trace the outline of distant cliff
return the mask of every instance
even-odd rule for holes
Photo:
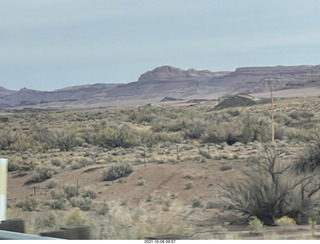
[[[46,108],[55,108],[109,106],[115,106],[125,104],[131,105],[152,102],[159,102],[165,97],[174,98],[178,100],[185,99],[210,99],[217,98],[226,94],[233,94],[244,93],[249,94],[269,92],[271,81],[275,91],[281,91],[292,90],[296,94],[303,90],[305,92],[309,90],[315,92],[320,91],[320,65],[314,66],[300,65],[302,66],[249,67],[236,69],[234,72],[229,71],[213,72],[206,70],[199,71],[194,69],[185,70],[170,66],[164,66],[158,67],[141,75],[137,81],[126,84],[105,84],[101,83],[97,84],[71,87],[49,92],[45,91],[37,91],[24,88],[18,91],[13,91],[0,87],[0,108],[12,109],[29,107]]]

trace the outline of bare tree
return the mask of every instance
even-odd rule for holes
[[[250,164],[250,170],[247,172],[242,172],[245,177],[237,182],[226,183],[221,186],[224,190],[223,197],[225,201],[224,204],[230,208],[241,212],[249,217],[256,216],[267,225],[273,225],[275,220],[283,216],[287,216],[295,219],[299,223],[303,223],[307,221],[309,217],[315,217],[318,213],[317,206],[319,201],[318,196],[320,188],[320,181],[319,176],[312,174],[306,174],[296,175],[292,169],[291,164],[282,159],[283,152],[277,149],[273,146],[265,146],[262,155]]]

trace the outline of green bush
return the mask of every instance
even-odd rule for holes
[[[227,171],[232,169],[232,166],[226,165],[224,165],[220,167],[220,170],[223,171]]]
[[[211,159],[212,157],[210,153],[206,151],[200,150],[199,149],[199,154],[203,157],[207,159]]]
[[[292,227],[296,226],[296,221],[293,219],[286,216],[284,216],[280,218],[275,221],[275,225],[282,227]]]
[[[20,169],[19,162],[11,160],[8,160],[8,170],[9,172],[16,171]]]
[[[63,192],[64,192],[66,197],[69,199],[73,197],[77,196],[77,188],[75,186],[67,185],[63,187]]]
[[[54,201],[50,202],[50,207],[51,209],[60,210],[65,210],[67,209],[67,205],[68,203],[66,199],[60,198],[61,199],[52,200]]]
[[[51,189],[55,188],[58,184],[57,180],[53,179],[50,179],[46,185],[49,189]]]
[[[104,201],[104,202],[101,207],[98,211],[99,214],[101,215],[105,215],[109,212],[110,208],[108,203]]]
[[[212,123],[208,125],[204,134],[201,139],[203,143],[211,143],[220,144],[224,142],[225,142],[229,145],[233,145],[235,143],[242,140],[241,139],[239,124],[232,121],[230,122]]]
[[[11,146],[17,141],[18,141],[20,136],[22,136],[16,131],[14,131],[7,129],[0,131],[0,150],[7,150],[11,149]]]
[[[194,121],[188,121],[185,127],[182,131],[183,137],[186,139],[200,139],[204,134],[208,125],[203,121],[196,120]]]
[[[66,193],[61,189],[56,189],[54,190],[53,190],[50,192],[52,197],[52,199],[60,200],[61,199],[66,199],[67,197]]]
[[[79,226],[84,224],[85,222],[85,221],[82,215],[82,211],[78,208],[75,208],[72,213],[68,216],[66,223],[67,226]]]
[[[86,190],[82,195],[82,197],[87,198],[87,197],[91,199],[95,199],[97,196],[95,192],[96,191],[90,190]]]
[[[79,158],[75,159],[71,166],[72,169],[74,170],[82,168],[87,166],[90,165],[94,164],[94,160],[83,157],[84,158]]]
[[[267,120],[270,120],[266,118],[261,116],[261,117],[246,115],[242,120],[241,124],[243,126],[241,134],[241,142],[245,143],[246,144],[250,142],[256,141],[265,142],[270,141],[271,137],[271,123]]]
[[[198,198],[194,198],[191,200],[191,204],[192,208],[199,208],[203,207],[203,205],[200,199]]]
[[[28,197],[27,197],[24,202],[19,203],[15,206],[21,208],[22,208],[23,211],[35,211],[38,205],[38,201],[37,201],[36,197],[32,196]]]
[[[76,207],[83,211],[87,211],[91,209],[92,207],[92,200],[88,197],[84,197],[86,198],[76,198],[70,199],[70,203],[72,207]]]
[[[128,176],[129,175],[133,172],[131,165],[127,164],[129,163],[125,163],[120,165],[110,167],[108,171],[103,171],[103,175],[102,177],[104,181],[110,181],[115,180],[119,178]]]
[[[260,230],[263,228],[263,224],[256,216],[252,216],[254,217],[251,217],[251,219],[248,224],[248,229],[256,232],[262,231]]]
[[[50,133],[52,133],[52,146],[59,148],[62,151],[69,151],[74,147],[77,145],[76,142],[76,132],[72,129],[58,129]]]
[[[58,173],[58,171],[56,168],[49,165],[39,165],[39,166],[35,168],[35,172],[32,177],[27,183],[39,183],[51,178],[54,174]]]
[[[126,148],[137,145],[139,144],[139,140],[137,138],[138,133],[128,126],[124,125],[120,125],[122,126],[115,126],[107,128],[103,130],[100,136],[98,141],[99,141],[100,146],[108,148],[108,147],[111,148],[122,147]]]

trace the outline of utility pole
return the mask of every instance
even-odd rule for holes
[[[270,83],[271,102],[271,132],[272,140],[272,144],[275,144],[274,133],[274,104],[273,95],[273,91],[272,80]]]

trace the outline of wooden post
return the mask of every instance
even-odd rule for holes
[[[275,142],[274,135],[274,104],[273,95],[273,91],[272,80],[270,83],[271,102],[271,128],[272,144],[276,143]]]
[[[179,145],[177,145],[177,161],[180,160],[179,153]]]
[[[144,144],[144,162],[146,168],[146,148]]]
[[[77,188],[76,186],[77,192],[76,193],[78,198],[79,194],[79,187],[78,178],[77,180]]]

